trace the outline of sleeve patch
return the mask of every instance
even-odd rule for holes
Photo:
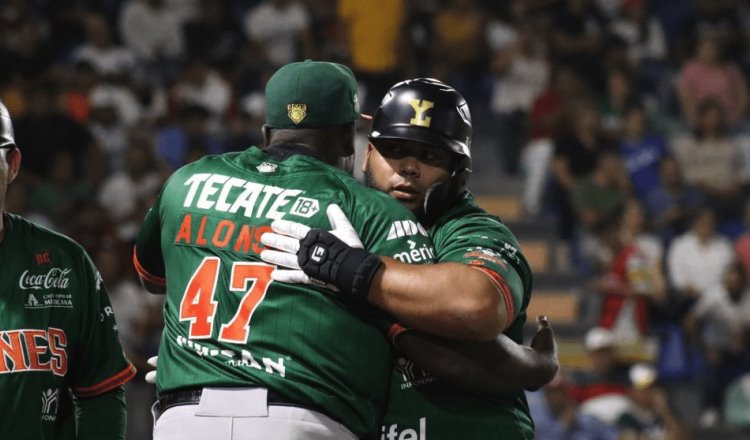
[[[506,263],[503,260],[501,254],[495,251],[488,248],[478,247],[468,249],[468,252],[464,253],[463,258],[472,260],[472,265],[480,265],[477,263],[473,262],[477,260],[482,260],[493,263],[504,269],[507,269]]]
[[[73,389],[76,396],[83,398],[96,396],[109,391],[130,381],[136,374],[136,369],[130,362],[126,368],[114,375],[94,385],[86,387],[77,387]]]
[[[515,316],[515,312],[513,300],[513,297],[507,284],[502,276],[496,272],[484,266],[472,265],[471,267],[482,272],[488,276],[498,291],[503,297],[507,315],[508,327],[513,321]]]

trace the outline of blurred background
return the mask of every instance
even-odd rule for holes
[[[468,99],[474,122],[474,174],[470,185],[484,208],[501,216],[518,236],[535,275],[528,334],[538,313],[548,314],[560,340],[561,373],[547,388],[528,395],[539,439],[614,439],[749,438],[750,422],[750,296],[747,292],[750,254],[748,75],[750,71],[750,3],[740,0],[297,0],[2,0],[0,8],[0,97],[10,109],[23,159],[21,176],[9,189],[6,209],[73,237],[91,253],[109,289],[126,352],[142,373],[128,387],[129,439],[149,439],[154,388],[144,383],[145,359],[157,353],[161,326],[161,298],[142,292],[130,264],[131,247],[140,222],[165,179],[174,169],[204,155],[242,149],[261,143],[264,83],[279,65],[308,58],[343,62],[356,71],[365,112],[373,112],[389,86],[402,79],[427,75],[451,84]],[[367,127],[362,126],[358,148],[365,146]]]

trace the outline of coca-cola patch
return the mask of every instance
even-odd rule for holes
[[[69,275],[72,270],[68,268],[51,267],[47,273],[32,273],[28,270],[23,272],[19,280],[19,287],[23,290],[39,290],[62,289],[67,289],[69,285]]]

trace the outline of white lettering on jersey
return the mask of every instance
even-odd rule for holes
[[[409,239],[407,243],[411,246],[409,251],[405,251],[392,255],[393,258],[405,263],[412,264],[435,258],[434,248],[430,245],[425,243],[420,247],[416,249],[416,243]]]
[[[274,219],[282,219],[286,213],[281,210],[286,206],[291,205],[290,214],[309,218],[320,210],[318,200],[299,196],[305,191],[298,189],[292,189],[250,182],[243,179],[224,175],[199,173],[191,176],[183,185],[190,186],[183,202],[183,207],[187,208],[194,207],[201,209],[234,214],[243,209],[242,214],[246,217],[250,217]]]
[[[412,220],[400,220],[394,222],[391,226],[387,237],[387,241],[408,236],[413,236],[419,234],[426,237],[429,235],[422,225]]]
[[[69,284],[69,275],[72,269],[66,268],[53,267],[45,274],[33,274],[28,270],[24,271],[19,279],[19,287],[23,290],[45,290],[54,288],[61,289],[67,289]]]
[[[275,360],[265,357],[261,358],[260,363],[256,360],[250,351],[244,349],[239,353],[231,350],[225,349],[220,350],[216,349],[209,349],[206,345],[198,343],[181,336],[177,336],[175,342],[180,347],[189,349],[200,356],[219,357],[226,358],[224,364],[234,367],[245,367],[263,371],[269,374],[275,374],[281,377],[285,377],[286,372],[285,359],[281,356]]]
[[[418,432],[413,429],[405,429],[399,432],[397,423],[389,426],[381,426],[381,435],[380,440],[427,440],[427,433],[426,426],[427,418],[423,417],[419,419],[419,430]]]

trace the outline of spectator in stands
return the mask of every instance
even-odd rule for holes
[[[393,84],[401,79],[402,68],[411,62],[408,48],[404,46],[405,37],[403,30],[407,14],[406,3],[399,0],[384,0],[376,2],[364,2],[357,0],[339,0],[337,14],[341,24],[342,49],[358,80],[365,88],[363,107],[364,112],[374,112],[382,98]]]
[[[571,392],[576,401],[580,404],[580,411],[585,414],[592,415],[605,423],[612,425],[616,414],[625,407],[628,382],[627,369],[618,358],[618,353],[615,336],[611,331],[600,327],[594,327],[586,333],[583,344],[589,361],[588,369],[575,371],[571,376],[572,382]]]
[[[725,54],[729,59],[737,60],[741,59],[747,46],[746,39],[747,23],[742,24],[738,3],[732,0],[727,1],[705,0],[696,0],[689,19],[682,25],[675,41],[675,59],[683,59],[687,53],[686,47],[693,45],[703,37],[708,36],[715,39]]]
[[[662,289],[666,287],[666,282],[663,277],[663,257],[664,255],[662,242],[648,230],[648,221],[646,212],[642,203],[638,199],[630,197],[625,203],[622,214],[619,235],[624,245],[631,245],[636,247],[642,252],[648,261],[648,265],[658,270],[661,281],[657,280]]]
[[[726,269],[733,260],[733,251],[730,242],[725,238],[716,234],[715,229],[715,215],[710,209],[704,207],[698,211],[693,220],[689,231],[673,240],[668,250],[667,263],[670,282],[678,295],[676,306],[684,312],[686,307],[690,307],[711,288],[719,284]]]
[[[614,151],[605,151],[598,155],[596,163],[590,174],[577,179],[571,190],[572,203],[578,219],[585,233],[589,233],[603,222],[614,219],[614,215],[621,209],[629,189],[629,183],[623,169],[621,159]]]
[[[690,221],[704,203],[704,196],[698,189],[686,183],[682,175],[682,171],[679,163],[674,157],[666,156],[662,159],[659,169],[660,185],[652,191],[645,199],[645,204],[653,228],[666,244],[674,237],[682,233],[688,229]]]
[[[738,261],[744,265],[746,273],[750,273],[750,201],[746,201],[744,211],[744,216],[745,230],[743,234],[735,240],[734,247],[735,253]]]
[[[231,14],[229,7],[229,0],[200,0],[195,15],[185,22],[182,29],[184,37],[186,56],[190,59],[201,57],[210,65],[222,71],[228,71],[237,65],[244,38],[241,27]]]
[[[3,41],[0,45],[0,63],[3,67],[3,71],[0,75],[0,83],[4,82],[3,79],[14,81],[21,78],[28,79],[35,79],[44,74],[54,62],[54,51],[50,43],[48,23],[40,17],[36,17],[31,14],[18,16],[18,21],[5,25],[0,22],[0,27],[5,26],[6,30]]]
[[[163,182],[155,165],[156,161],[152,152],[152,146],[149,140],[137,135],[132,135],[129,140],[123,169],[110,175],[104,182],[97,195],[100,205],[106,209],[110,217],[117,225],[117,235],[124,242],[129,242],[134,239],[142,221],[141,212],[137,208],[142,205],[158,192]]]
[[[530,404],[530,409],[534,422],[535,437],[540,440],[564,439],[587,440],[618,440],[618,433],[616,429],[605,424],[595,417],[591,415],[581,413],[578,409],[578,404],[571,394],[571,385],[568,379],[559,374],[542,389],[543,399],[539,399],[538,404]],[[535,402],[532,398],[529,402]]]
[[[626,44],[629,66],[636,76],[636,81],[641,91],[657,98],[662,105],[666,102],[670,78],[670,72],[667,63],[667,42],[663,26],[657,17],[648,12],[648,0],[622,0],[620,15],[610,26],[612,34],[618,39]]]
[[[627,221],[610,221],[599,228],[599,241],[609,257],[600,277],[593,282],[592,289],[602,295],[601,309],[598,320],[601,327],[609,330],[620,345],[628,345],[645,355],[649,350],[649,338],[651,331],[649,316],[649,307],[655,304],[664,304],[666,297],[666,286],[660,262],[653,261],[655,250],[647,246],[641,247],[628,228],[632,228],[634,208],[632,204],[623,217],[629,217]]]
[[[553,186],[553,198],[559,217],[559,232],[561,237],[565,239],[572,239],[576,224],[576,219],[570,195],[577,181],[591,174],[599,161],[599,157],[604,150],[609,149],[609,144],[602,134],[600,115],[596,106],[593,102],[585,99],[579,99],[567,109],[566,115],[569,132],[555,139],[555,150],[552,164]]]
[[[24,145],[24,172],[19,177],[24,180],[36,182],[45,178],[54,162],[50,160],[50,148],[54,147],[54,151],[68,154],[73,161],[73,175],[78,176],[84,175],[84,159],[100,157],[99,151],[86,128],[66,115],[61,107],[59,97],[59,91],[55,84],[47,83],[42,83],[29,88],[26,98],[27,104],[27,113],[14,121],[15,136],[18,143]]]
[[[557,63],[563,63],[572,67],[585,82],[598,88],[604,83],[601,59],[607,38],[605,21],[593,0],[565,0],[558,3],[559,7],[554,14],[554,30],[551,41],[554,58]]]
[[[697,44],[694,58],[684,64],[679,74],[677,86],[683,116],[691,126],[701,129],[700,112],[701,103],[711,99],[717,102],[721,112],[724,116],[724,122],[729,127],[735,127],[747,110],[748,92],[744,76],[738,67],[731,61],[727,61],[722,57],[720,44],[712,34],[701,35]]]
[[[111,80],[123,80],[128,78],[136,72],[136,61],[132,52],[127,48],[116,44],[110,25],[103,16],[90,14],[85,17],[86,41],[73,52],[72,58],[74,62],[85,62],[90,64],[101,77]]]
[[[268,65],[273,68],[310,56],[312,52],[310,44],[312,40],[309,31],[309,14],[304,4],[293,0],[263,0],[247,12],[244,18],[244,32],[249,41],[253,43],[253,51]]]
[[[696,303],[685,318],[684,324],[687,331],[694,335],[699,335],[706,358],[709,366],[703,388],[701,425],[712,426],[716,424],[721,413],[725,390],[732,381],[750,371],[750,298],[747,273],[743,264],[736,260],[727,267],[721,282],[711,287]]]
[[[714,208],[720,220],[734,219],[740,215],[741,206],[736,202],[748,177],[739,138],[729,135],[724,115],[723,108],[718,101],[709,99],[700,103],[697,109],[695,135],[679,136],[672,142],[672,149],[683,170],[687,182],[696,186],[706,194],[708,203]]]
[[[208,127],[210,112],[201,106],[193,105],[177,109],[177,120],[175,124],[166,127],[158,131],[156,137],[156,153],[170,168],[175,169],[200,157],[207,154],[219,154],[224,151],[223,142],[217,137],[211,134]]]
[[[502,45],[495,48],[492,56],[491,69],[496,76],[491,105],[499,131],[497,137],[500,140],[496,148],[500,151],[506,173],[512,175],[518,174],[520,150],[527,139],[529,113],[536,97],[546,88],[550,73],[550,66],[547,60],[544,40],[536,33],[536,29],[528,23],[518,23],[519,28],[510,30],[514,34]],[[517,0],[514,4],[523,3]]]
[[[628,48],[628,57],[633,68],[641,69],[651,63],[661,63],[666,61],[668,46],[662,25],[656,17],[648,13],[648,0],[622,0],[620,15],[611,25],[611,30],[614,35],[627,44]]]
[[[643,105],[638,102],[630,102],[623,111],[623,135],[619,144],[619,152],[622,157],[624,166],[627,172],[634,195],[643,201],[647,201],[651,193],[658,189],[660,185],[659,168],[662,161],[669,153],[665,140],[660,136],[648,132],[648,116]]]
[[[47,156],[47,160],[50,161],[50,167],[44,179],[33,186],[29,196],[29,206],[33,211],[37,211],[51,219],[55,224],[64,225],[69,222],[74,206],[92,197],[93,189],[89,187],[82,181],[76,178],[74,163],[74,159],[70,153],[59,151]]]
[[[638,98],[631,75],[629,72],[621,68],[610,69],[607,75],[606,82],[606,92],[600,104],[600,110],[602,114],[602,127],[605,133],[611,140],[615,141],[620,139],[623,133],[624,125],[624,114],[626,110],[631,103],[636,102]]]
[[[66,82],[66,88],[62,93],[66,108],[65,113],[78,123],[86,124],[90,117],[91,107],[89,98],[92,90],[100,81],[99,76],[94,68],[90,63],[83,61],[79,61],[74,64],[69,72],[69,76]]]
[[[621,430],[621,439],[678,440],[684,440],[688,438],[688,433],[686,428],[669,404],[666,392],[657,385],[657,374],[655,369],[647,364],[636,364],[629,369],[629,404],[626,410],[617,416],[617,425]]]
[[[466,99],[474,115],[479,115],[488,108],[492,82],[487,70],[489,63],[489,49],[486,33],[488,15],[482,3],[477,0],[448,0],[446,4],[436,12],[432,21],[433,38],[432,55],[434,69],[433,74],[436,78],[446,78],[448,83],[453,85]]]
[[[170,92],[172,104],[179,109],[190,106],[199,106],[207,110],[210,114],[209,123],[209,130],[214,133],[220,132],[231,101],[232,93],[231,85],[225,81],[217,71],[201,58],[194,58],[186,62],[176,82]]]
[[[144,81],[155,81],[168,80],[174,77],[177,63],[184,53],[184,45],[182,31],[182,25],[185,18],[179,10],[167,6],[165,0],[127,0],[122,6],[119,25],[120,31],[125,44],[135,55],[146,72],[147,77]]]
[[[546,90],[534,99],[529,117],[529,141],[522,154],[522,164],[526,177],[524,184],[524,192],[523,199],[525,211],[530,214],[535,215],[541,211],[541,201],[548,174],[548,170],[554,148],[553,139],[559,136],[564,122],[563,102],[570,102],[585,93],[585,87],[573,70],[560,66],[554,66],[550,83]]]

